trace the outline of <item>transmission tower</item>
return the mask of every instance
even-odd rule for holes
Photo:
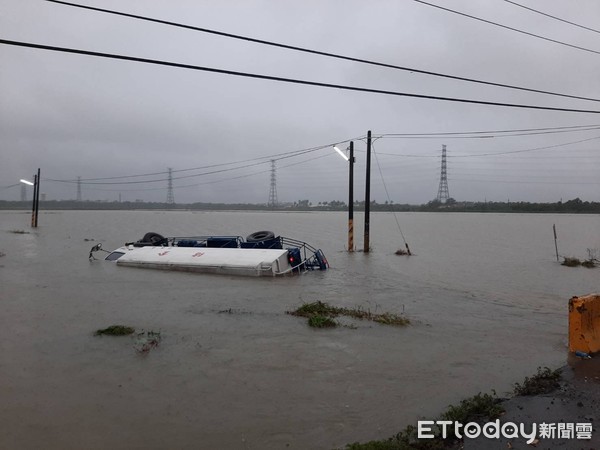
[[[271,168],[270,187],[268,207],[273,208],[277,207],[278,202],[277,198],[276,175],[276,169],[275,160],[271,160]]]
[[[80,202],[82,201],[81,182],[81,178],[82,177],[78,176],[77,181],[77,201]]]
[[[446,148],[446,145],[442,145],[442,152],[441,173],[439,187],[437,197],[437,201],[444,203],[450,198],[449,194],[447,176]]]
[[[167,201],[166,199],[167,204],[173,204],[175,203],[174,198],[172,180],[172,168],[168,168],[168,184],[167,197]]]

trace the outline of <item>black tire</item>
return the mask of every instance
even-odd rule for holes
[[[152,232],[148,232],[143,237],[141,242],[146,243],[151,243],[155,245],[161,245],[166,239],[161,235],[157,233]]]
[[[275,238],[275,234],[271,231],[257,231],[247,236],[246,239],[247,242],[259,242],[267,240],[270,240]]]

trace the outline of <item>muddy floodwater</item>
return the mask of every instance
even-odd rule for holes
[[[570,297],[599,291],[600,269],[566,268],[556,262],[552,225],[557,224],[559,254],[585,259],[588,248],[600,250],[600,216],[584,215],[453,214],[403,213],[396,215],[414,256],[408,257],[393,254],[404,245],[393,215],[381,212],[371,216],[371,253],[346,253],[346,216],[342,213],[296,213],[149,211],[41,211],[37,230],[29,228],[29,213],[0,210],[0,324],[0,449],[332,449],[353,442],[388,437],[421,417],[432,420],[449,405],[465,397],[495,389],[501,396],[541,366],[558,367],[567,362],[567,304]],[[125,268],[106,261],[88,261],[89,248],[100,242],[107,250],[142,237],[148,230],[171,236],[198,234],[243,235],[264,229],[311,243],[325,252],[332,270],[282,278],[250,278]],[[354,327],[317,330],[308,327],[305,320],[284,313],[316,299],[341,307],[362,307],[380,312],[405,313],[412,321],[408,327],[392,327],[369,322],[354,322]],[[136,352],[134,337],[94,336],[94,331],[116,323],[161,333],[160,345],[143,355]],[[357,247],[362,247],[362,215],[355,217]]]

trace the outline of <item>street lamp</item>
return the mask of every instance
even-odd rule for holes
[[[349,161],[349,157],[341,150],[336,146],[333,146],[334,150],[343,158],[347,161]]]
[[[31,182],[27,180],[22,179],[20,180],[19,180],[21,184],[21,194],[20,196],[21,202],[25,202],[27,193],[26,190],[27,186],[31,186],[35,185]]]
[[[348,215],[348,251],[353,253],[354,249],[353,219],[353,166],[355,161],[354,154],[354,150],[353,141],[351,141],[348,148],[349,150],[349,157],[342,151],[338,147],[334,146],[334,150],[339,154],[347,161],[349,162],[349,192]]]

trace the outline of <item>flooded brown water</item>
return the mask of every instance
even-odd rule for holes
[[[38,230],[30,229],[28,213],[0,210],[0,298],[0,448],[15,449],[173,449],[330,449],[352,442],[388,437],[421,417],[434,418],[451,403],[482,391],[495,390],[501,395],[542,366],[559,367],[567,361],[567,304],[569,297],[598,291],[599,269],[567,268],[556,263],[551,225],[557,223],[560,254],[587,258],[587,248],[600,248],[600,216],[404,213],[397,216],[415,256],[409,258],[393,254],[404,245],[392,214],[373,214],[371,222],[372,253],[346,253],[346,219],[344,213],[167,212],[41,211]],[[324,250],[332,270],[294,277],[259,279],[133,269],[87,259],[90,247],[99,242],[109,250],[153,231],[166,235],[223,234],[245,235],[264,229],[306,241]],[[336,305],[407,314],[413,323],[404,329],[356,321],[356,328],[310,329],[302,319],[284,314],[305,302],[320,300]],[[133,338],[94,337],[93,331],[116,323],[161,332],[162,343],[144,356],[135,352]],[[357,223],[357,245],[362,246],[362,227]]]

